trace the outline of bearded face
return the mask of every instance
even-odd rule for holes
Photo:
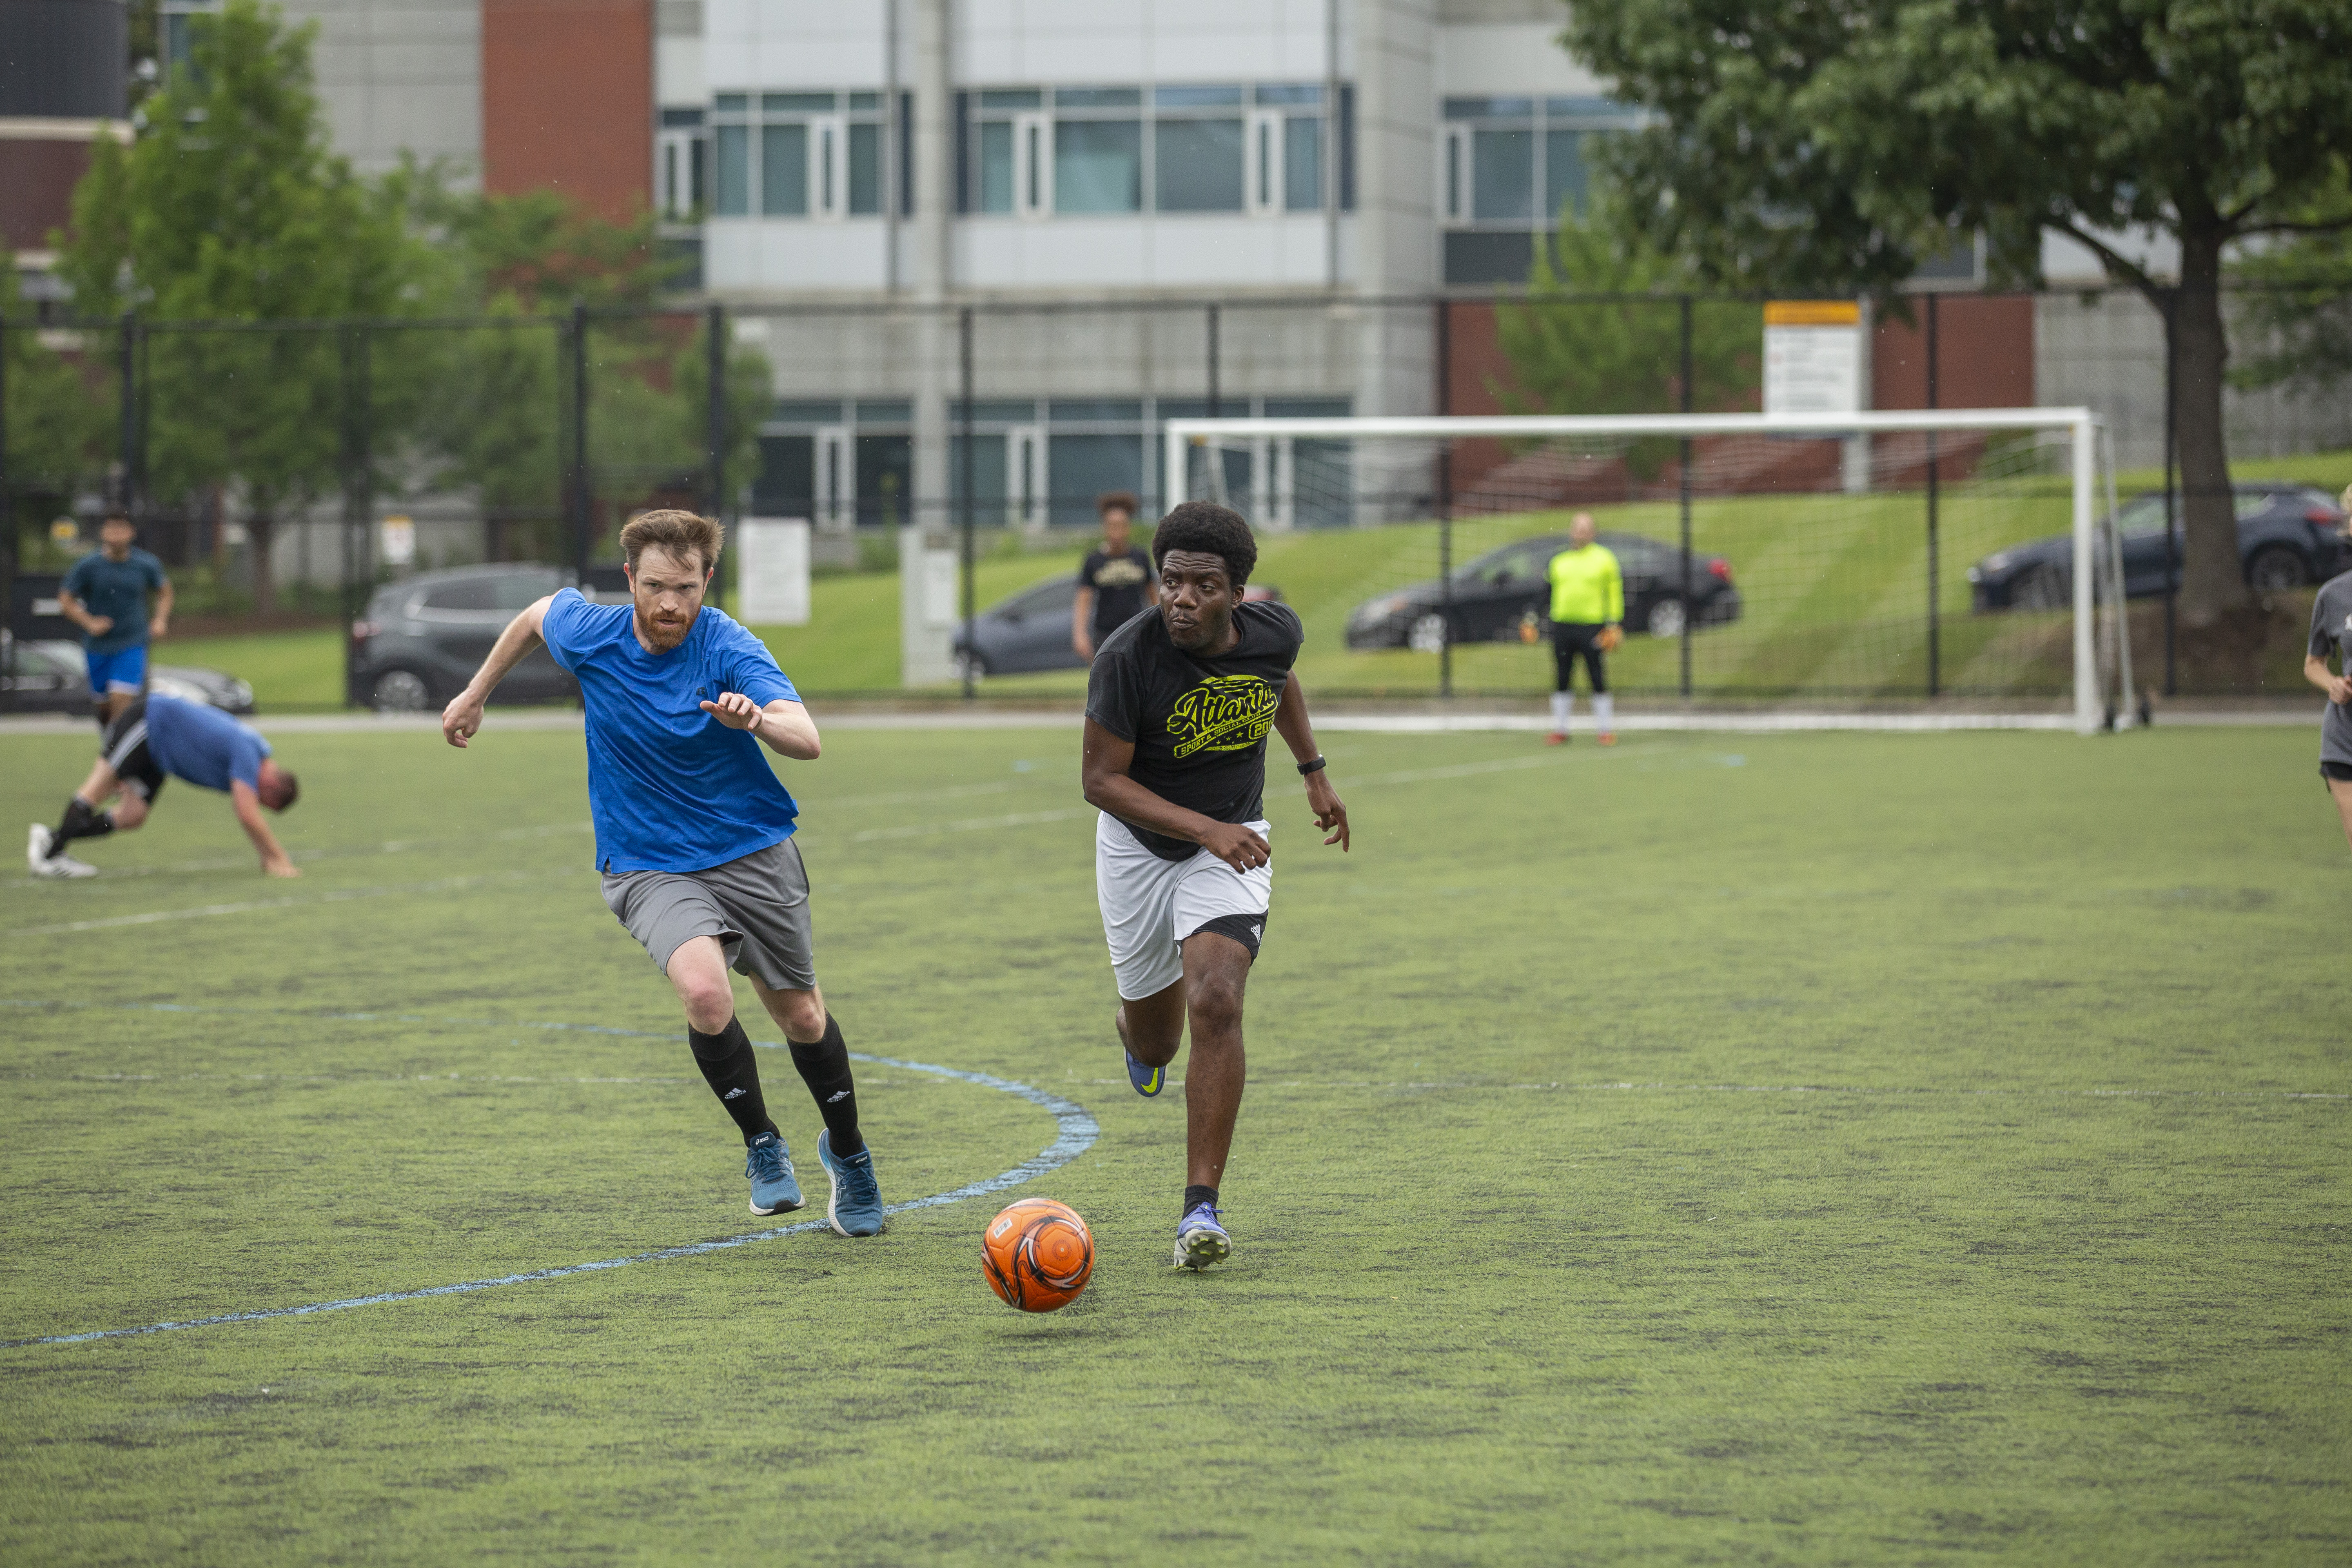
[[[659,655],[678,647],[690,632],[701,607],[709,575],[695,552],[688,552],[682,558],[656,546],[644,549],[629,574],[636,634],[646,649]]]

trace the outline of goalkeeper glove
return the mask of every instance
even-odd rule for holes
[[[1596,640],[1604,652],[1614,652],[1623,642],[1623,634],[1620,626],[1611,625],[1603,627]]]

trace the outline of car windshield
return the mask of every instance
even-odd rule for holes
[[[1549,558],[1564,547],[1565,540],[1547,539],[1522,542],[1491,552],[1455,572],[1454,582],[1496,586],[1509,582],[1526,582],[1541,578]]]
[[[2138,496],[2124,505],[2117,515],[2119,530],[2126,537],[2161,534],[2165,521],[2166,500],[2162,494]]]
[[[487,577],[477,577],[439,584],[429,588],[424,595],[421,607],[429,611],[459,612],[483,612],[498,609],[499,580]]]

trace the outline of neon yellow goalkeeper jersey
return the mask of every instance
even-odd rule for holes
[[[1551,586],[1550,618],[1556,622],[1595,625],[1622,623],[1624,614],[1622,577],[1619,563],[1612,552],[1597,542],[1588,546],[1565,550],[1550,559],[1547,574]]]

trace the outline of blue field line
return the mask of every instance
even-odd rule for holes
[[[133,1337],[181,1330],[293,1317],[479,1291],[648,1263],[698,1257],[827,1227],[827,1220],[810,1220],[766,1231],[487,1279],[293,1306],[239,1311],[139,1326],[0,1341],[0,1350]],[[1043,1108],[1057,1119],[1058,1137],[1037,1154],[1016,1167],[953,1190],[885,1206],[886,1215],[931,1208],[1003,1191],[1057,1170],[1091,1148],[1100,1133],[1097,1120],[1083,1106],[1040,1089],[989,1074],[851,1051],[852,1060],[929,1074],[1008,1093]],[[673,1039],[672,1035],[588,1026],[497,1023],[499,1027],[535,1027]],[[299,1014],[303,1016],[360,1021],[462,1022],[420,1018],[405,1015]],[[208,1008],[166,1005],[128,1005],[131,1010],[264,1013],[288,1010]],[[5,1007],[121,1006],[124,1005],[33,1002],[0,998]]]

